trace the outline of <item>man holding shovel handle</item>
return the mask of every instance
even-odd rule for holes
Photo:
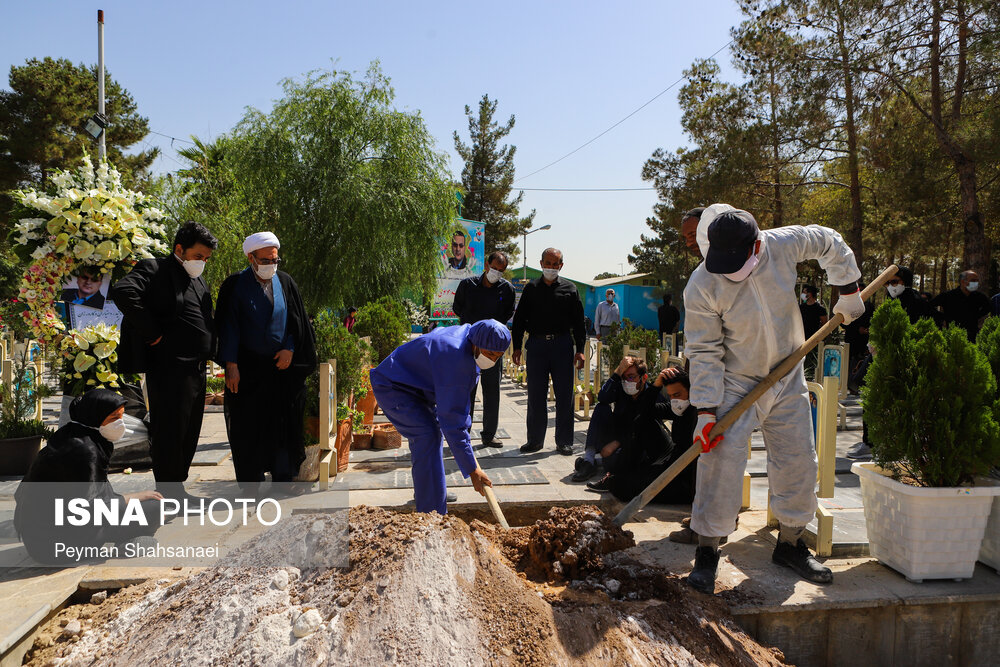
[[[746,465],[746,445],[754,428],[761,428],[767,450],[771,508],[779,523],[779,538],[771,559],[815,583],[831,583],[833,573],[814,559],[801,537],[817,506],[815,491],[817,466],[812,419],[802,363],[804,355],[838,325],[848,323],[864,313],[864,299],[856,284],[861,275],[851,250],[835,230],[818,226],[793,226],[761,231],[751,213],[718,203],[703,211],[698,234],[704,262],[694,271],[685,290],[687,356],[690,360],[691,402],[699,411],[693,446],[615,518],[620,526],[700,453],[696,495],[692,510],[691,528],[699,537],[694,566],[687,580],[696,590],[713,594],[719,558],[719,541],[733,531],[741,502],[741,481]],[[832,285],[838,286],[842,295],[833,309],[834,317],[806,343],[794,293],[798,262],[817,259]],[[874,292],[889,276],[884,274],[867,289]]]

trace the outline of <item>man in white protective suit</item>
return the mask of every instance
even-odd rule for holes
[[[780,523],[779,539],[771,559],[815,583],[831,583],[833,573],[814,558],[800,537],[817,508],[816,492],[817,464],[810,407],[802,363],[773,386],[723,434],[710,442],[708,436],[717,419],[731,410],[745,395],[805,341],[795,293],[797,263],[815,258],[827,273],[828,283],[840,287],[841,297],[833,309],[848,323],[865,313],[857,282],[861,275],[852,251],[836,231],[822,226],[791,226],[761,231],[750,213],[719,203],[704,210],[697,235],[705,261],[692,273],[683,295],[686,311],[686,354],[690,360],[690,403],[699,409],[694,442],[702,446],[690,527],[699,537],[694,568],[687,579],[691,587],[713,595],[719,556],[719,541],[733,531],[741,502],[742,477],[747,461],[747,443],[753,430],[759,426],[765,440],[772,511]]]

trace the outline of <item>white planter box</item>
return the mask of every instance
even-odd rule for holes
[[[860,479],[861,489],[871,555],[912,581],[944,578],[963,579],[972,577],[982,543],[994,496],[1000,495],[1000,486],[928,488],[905,485],[882,474],[881,469],[873,463],[853,463],[852,470]]]
[[[979,560],[985,564],[995,569],[1000,575],[1000,495],[993,499],[992,510],[987,524],[985,534],[979,556]]]

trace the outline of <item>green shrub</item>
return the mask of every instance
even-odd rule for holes
[[[876,351],[862,390],[864,413],[875,463],[899,477],[908,475],[924,486],[943,487],[959,486],[971,483],[976,475],[986,474],[1000,458],[1000,426],[996,420],[998,412],[996,383],[986,354],[968,340],[964,330],[955,326],[942,331],[926,318],[912,326],[897,299],[892,299],[879,307],[872,318],[871,341]]]
[[[346,401],[353,391],[356,399],[366,393],[367,384],[366,379],[367,363],[371,356],[371,347],[356,334],[348,332],[331,311],[325,310],[314,319],[313,326],[315,334],[318,360],[322,363],[330,359],[336,359],[336,389],[339,402]],[[307,412],[313,416],[318,415],[319,374],[315,371],[307,380],[306,390],[309,397],[307,404]]]
[[[370,337],[374,352],[373,365],[381,362],[397,347],[408,340],[410,331],[410,322],[406,308],[400,301],[386,296],[362,306],[357,313],[357,322],[353,331],[360,337]]]
[[[206,393],[219,393],[224,391],[225,387],[225,377],[216,377],[212,376],[207,378],[206,383]]]
[[[634,349],[645,348],[648,371],[651,377],[659,364],[659,355],[661,347],[661,341],[657,331],[634,326],[630,319],[625,318],[621,327],[616,323],[612,325],[611,333],[607,336],[602,338],[602,354],[612,370],[618,366],[624,356],[624,349],[626,345]]]

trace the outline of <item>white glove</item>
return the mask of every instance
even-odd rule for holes
[[[834,314],[840,313],[844,319],[843,325],[847,325],[865,313],[865,305],[862,299],[860,290],[850,294],[841,294],[833,309]]]
[[[709,413],[699,413],[694,434],[693,444],[699,445],[703,453],[708,452],[723,440],[723,436],[718,436],[713,440],[709,442],[709,434],[716,422],[716,415]]]

